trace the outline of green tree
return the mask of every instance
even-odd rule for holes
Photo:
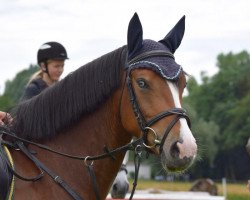
[[[219,133],[215,140],[217,145],[214,145],[218,148],[218,152],[216,156],[216,162],[215,167],[218,171],[214,173],[220,176],[227,176],[230,178],[245,178],[246,176],[247,170],[242,169],[243,165],[249,166],[248,160],[244,146],[249,136],[250,126],[249,124],[250,120],[249,114],[250,108],[249,109],[250,97],[249,93],[250,89],[250,80],[249,76],[250,72],[250,56],[245,50],[237,54],[230,53],[226,54],[220,54],[217,58],[218,73],[211,77],[207,77],[203,72],[202,83],[198,84],[196,80],[192,79],[188,82],[190,83],[188,87],[189,94],[186,101],[192,106],[199,116],[199,117],[209,122],[213,122],[219,126]]]
[[[28,69],[23,70],[18,73],[17,74],[13,80],[10,80],[6,81],[5,85],[5,89],[3,94],[4,95],[0,96],[0,110],[8,111],[10,109],[17,104],[22,95],[23,92],[32,74],[36,72],[38,70],[38,66],[37,65],[33,65],[31,64]]]

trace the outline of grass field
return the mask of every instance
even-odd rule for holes
[[[150,188],[155,189],[159,189],[171,191],[188,191],[191,187],[192,183],[184,182],[168,182],[148,180],[138,180],[137,189],[148,189]],[[250,200],[250,191],[248,191],[246,187],[246,183],[237,184],[235,183],[227,183],[227,200]],[[218,188],[219,192],[219,195],[223,196],[223,192],[222,185],[221,183],[217,183]],[[131,189],[133,181],[134,180],[130,180],[130,189]]]

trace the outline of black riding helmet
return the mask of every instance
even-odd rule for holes
[[[37,55],[37,60],[39,65],[41,62],[45,62],[46,64],[46,61],[51,59],[52,60],[63,60],[68,59],[66,49],[65,50],[64,46],[57,42],[46,42],[48,43],[44,43],[39,49]]]

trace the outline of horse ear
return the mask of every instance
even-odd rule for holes
[[[174,53],[179,46],[182,40],[185,30],[185,14],[177,23],[172,29],[165,37],[165,38],[159,41],[160,42],[164,44],[164,45],[168,47],[171,52]]]
[[[136,12],[132,18],[131,19],[128,28],[127,39],[128,55],[128,59],[130,59],[137,51],[141,49],[142,45],[142,40],[143,42],[142,36],[143,38],[143,32],[141,23],[137,14]]]

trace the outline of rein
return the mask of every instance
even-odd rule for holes
[[[173,108],[169,110],[161,112],[154,117],[148,121],[146,121],[140,109],[133,87],[131,79],[131,72],[133,69],[133,63],[137,62],[149,57],[159,57],[166,56],[174,58],[173,54],[165,51],[158,50],[154,50],[142,54],[134,58],[128,62],[128,66],[126,78],[126,82],[133,110],[139,126],[143,134],[144,135],[140,138],[123,146],[110,150],[106,147],[104,150],[105,153],[99,155],[93,156],[80,156],[72,155],[64,153],[54,150],[47,146],[40,144],[21,138],[17,136],[6,127],[0,127],[0,133],[8,136],[12,138],[18,140],[13,144],[3,140],[1,142],[2,145],[9,146],[15,149],[15,150],[19,149],[30,159],[35,163],[36,167],[40,170],[40,174],[36,177],[30,178],[23,177],[15,172],[15,171],[10,164],[9,167],[12,173],[19,178],[26,181],[35,181],[40,179],[44,176],[44,171],[58,184],[75,200],[84,200],[79,195],[58,176],[50,170],[40,161],[36,158],[33,154],[24,144],[28,144],[33,145],[45,150],[62,156],[67,157],[72,159],[83,160],[88,170],[90,175],[97,200],[101,199],[100,198],[93,168],[93,161],[103,159],[110,157],[114,159],[114,154],[125,151],[129,150],[133,150],[135,153],[134,161],[135,167],[135,174],[132,191],[129,199],[132,200],[137,184],[138,177],[141,159],[141,154],[143,150],[149,151],[148,150],[159,146],[160,150],[160,153],[162,153],[164,143],[168,135],[173,127],[181,118],[185,118],[190,127],[190,121],[187,115],[185,110],[181,108]],[[160,141],[157,134],[150,126],[157,122],[163,118],[174,115],[177,116],[170,123],[165,130],[164,135]],[[146,144],[147,142],[147,136],[150,132],[155,136],[154,144],[150,146]]]
[[[37,143],[21,138],[17,136],[6,127],[2,126],[0,129],[0,134],[5,135],[17,140],[14,144],[4,140],[0,141],[1,145],[7,146],[12,148],[15,150],[19,150],[23,152],[30,160],[32,160],[35,165],[39,170],[40,174],[34,177],[25,177],[17,173],[13,168],[10,162],[5,157],[8,167],[13,174],[18,178],[25,181],[31,181],[35,182],[43,177],[45,172],[59,185],[75,200],[85,200],[76,192],[60,177],[53,172],[48,168],[38,159],[33,155],[34,153],[27,148],[25,144],[33,145],[45,150],[62,156],[67,157],[72,159],[83,160],[85,165],[87,168],[92,181],[93,186],[97,200],[100,200],[100,197],[93,168],[93,161],[103,159],[110,157],[114,160],[114,154],[124,151],[131,150],[135,151],[135,157],[140,157],[143,149],[142,146],[143,143],[142,138],[140,138],[123,146],[110,150],[107,147],[104,149],[105,153],[95,156],[80,156],[72,155],[64,153],[54,150],[47,146]],[[138,178],[139,171],[139,167],[135,167],[135,172]],[[135,159],[135,166],[139,166],[136,161],[139,159]],[[137,177],[133,184],[136,185],[137,182]]]

